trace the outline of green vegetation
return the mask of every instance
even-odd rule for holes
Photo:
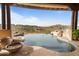
[[[73,36],[73,40],[79,40],[79,30],[74,30],[72,34]]]
[[[12,24],[11,27],[12,25],[12,33],[18,32],[21,33],[26,33],[24,34],[31,33],[43,33],[48,34],[53,31],[56,30],[62,30],[63,28],[63,30],[67,28],[69,28],[69,26],[57,24],[58,25],[47,26],[49,27],[44,27],[32,25],[16,25]],[[0,23],[0,27],[1,29],[1,25]]]
[[[28,25],[12,25],[12,31],[13,33],[18,32],[22,32],[20,33],[24,32],[25,34],[30,33],[46,33],[47,34],[51,32],[51,31],[64,29],[68,28],[68,26],[64,25],[54,25],[47,27],[36,26]]]

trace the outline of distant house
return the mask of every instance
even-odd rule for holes
[[[34,29],[36,30],[35,31],[39,32],[43,29],[39,27],[38,27]]]

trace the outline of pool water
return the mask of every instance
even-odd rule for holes
[[[58,38],[52,35],[48,34],[27,34],[29,35],[25,35],[25,40],[24,44],[32,46],[40,46],[48,49],[57,51],[66,52],[72,51],[76,48],[74,46],[69,43],[59,40]]]

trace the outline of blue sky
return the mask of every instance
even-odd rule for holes
[[[18,24],[31,25],[45,26],[49,26],[57,24],[70,25],[71,25],[71,11],[63,11],[59,10],[61,11],[51,10],[41,10],[31,9],[25,8],[15,7],[11,7],[11,20],[12,18],[11,23],[14,24]]]

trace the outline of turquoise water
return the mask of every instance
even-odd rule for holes
[[[25,35],[25,42],[23,42],[27,45],[34,46],[39,46],[52,50],[65,52],[72,51],[76,48],[75,47],[69,43],[59,40],[58,39],[58,38],[52,35],[48,34],[27,34],[29,35]]]

